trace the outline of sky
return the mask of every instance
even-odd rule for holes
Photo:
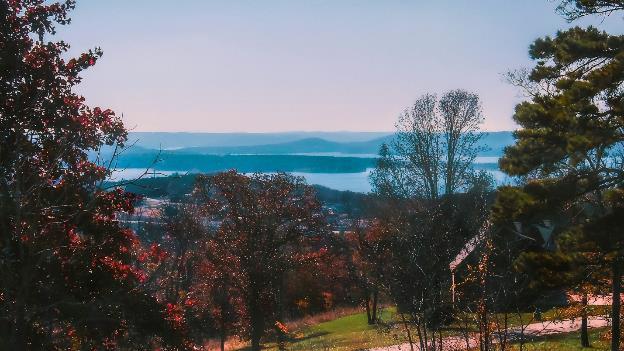
[[[485,117],[484,130],[494,131],[516,129],[512,119],[514,106],[523,98],[517,89],[503,80],[502,74],[510,70],[532,66],[527,51],[532,40],[571,26],[591,24],[614,33],[621,33],[623,28],[621,14],[606,18],[591,18],[569,24],[555,12],[556,2],[544,0],[170,0],[80,0],[72,16],[72,25],[58,29],[58,38],[71,44],[73,55],[97,46],[105,51],[97,65],[84,74],[84,80],[78,89],[91,105],[112,108],[121,116],[129,129],[136,131],[238,132],[325,131],[391,131],[399,113],[424,93],[438,93],[459,88],[475,92],[480,96]]]

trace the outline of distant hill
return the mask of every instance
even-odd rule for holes
[[[319,138],[307,138],[289,142],[273,144],[241,146],[198,147],[175,150],[176,153],[191,154],[291,154],[314,153],[333,153],[356,154],[376,154],[381,144],[390,140],[392,135],[367,141],[355,142],[337,142]]]
[[[228,145],[209,146],[191,147],[172,150],[172,152],[182,154],[225,155],[239,154],[246,155],[256,154],[277,155],[317,153],[367,154],[365,155],[377,154],[382,143],[389,143],[393,138],[393,134],[388,134],[383,136],[363,141],[340,142],[316,137],[299,139],[291,141],[277,143],[275,142],[265,144],[228,146]],[[485,133],[480,143],[487,150],[479,154],[482,156],[498,156],[502,155],[504,147],[513,144],[514,139],[511,132],[489,132]]]
[[[350,157],[305,156],[293,155],[217,155],[183,154],[168,152],[157,153],[149,152],[147,153],[135,153],[122,155],[117,161],[116,169],[137,168],[145,169],[152,168],[161,171],[176,171],[180,172],[207,173],[235,169],[242,173],[267,172],[297,172],[320,173],[358,173],[375,166],[375,158]]]
[[[367,141],[392,134],[389,132],[293,132],[271,133],[195,133],[173,132],[129,132],[129,142],[144,148],[169,150],[174,149],[201,147],[223,147],[260,145],[286,143],[304,139],[315,138],[336,142],[358,142]]]
[[[272,172],[276,171],[322,173],[353,173],[362,172],[375,165],[375,157],[382,143],[390,143],[395,135],[380,133],[326,133],[334,136],[345,135],[356,141],[343,141],[329,140],[318,137],[308,137],[291,140],[287,139],[297,136],[315,134],[313,133],[279,133],[265,134],[223,133],[218,137],[223,138],[229,136],[229,141],[222,145],[187,147],[168,150],[149,147],[150,143],[134,144],[117,159],[116,168],[154,168],[161,171],[198,172],[212,172],[230,169],[236,169],[242,172]],[[514,142],[511,132],[491,132],[485,134],[480,144],[487,149],[478,156],[501,156],[505,147]],[[190,139],[184,143],[189,144],[199,137],[210,139],[214,134],[202,133],[142,133],[152,138],[161,137],[172,145],[181,145],[183,140],[177,140],[187,135]],[[238,143],[273,140],[264,144],[242,145],[227,145],[227,143]],[[497,169],[496,162],[485,165],[481,164],[477,167],[493,170]],[[110,157],[111,149],[102,151],[102,159]],[[288,141],[278,142],[281,138]]]

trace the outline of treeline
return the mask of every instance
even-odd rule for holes
[[[315,190],[300,179],[284,174],[247,176],[230,170],[230,172],[198,176],[190,196],[160,212],[155,218],[146,218],[144,226],[138,231],[144,242],[166,254],[151,278],[156,290],[162,291],[164,301],[177,312],[180,331],[197,346],[218,338],[223,349],[227,339],[249,340],[253,350],[260,350],[262,342],[275,341],[283,349],[291,339],[294,331],[288,329],[289,321],[341,307],[361,307],[367,311],[370,325],[377,323],[377,313],[383,304],[396,303],[410,327],[415,323],[410,313],[421,314],[422,331],[440,330],[451,320],[454,308],[450,291],[451,273],[448,265],[464,245],[478,231],[493,197],[492,189],[475,185],[465,193],[424,200],[364,197],[362,209],[346,231],[336,233],[328,221],[328,215],[317,198]],[[419,295],[421,303],[417,306],[412,303]]]
[[[139,195],[144,198],[152,198],[163,199],[172,202],[180,202],[185,200],[192,192],[196,182],[197,174],[178,174],[162,177],[153,177],[148,173],[143,177],[127,181],[108,181],[103,183],[103,188],[113,188],[120,187],[131,193]],[[315,192],[317,199],[324,205],[335,209],[342,213],[352,215],[356,213],[361,214],[366,210],[366,202],[372,195],[347,191],[343,191],[332,189],[318,185],[311,185]]]
[[[135,143],[128,153],[144,153],[153,152],[162,148],[172,153],[200,155],[204,154],[221,155],[282,155],[287,154],[334,153],[367,155],[376,154],[381,144],[390,141],[394,136],[390,133],[347,133],[341,134],[340,132],[318,133],[310,132],[304,133],[182,133],[129,132],[129,139]],[[511,131],[486,132],[480,143],[486,148],[480,156],[500,156],[503,152],[504,147],[513,144],[513,137]],[[360,135],[360,138],[367,136],[372,140],[362,141],[332,141],[341,138],[349,139],[350,134]]]
[[[375,158],[352,157],[312,156],[290,155],[217,155],[183,154],[166,151],[159,152],[153,151],[148,153],[130,153],[115,156],[115,164],[117,168],[153,168],[163,171],[217,172],[232,169],[236,169],[243,173],[294,172],[327,173],[359,173],[375,166]]]

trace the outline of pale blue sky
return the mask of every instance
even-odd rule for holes
[[[517,90],[501,80],[501,72],[531,65],[527,53],[528,46],[536,38],[570,26],[553,11],[557,3],[546,0],[224,0],[131,0],[80,0],[73,14],[73,25],[59,31],[61,38],[71,43],[75,53],[98,45],[104,49],[104,57],[86,76],[80,89],[90,104],[110,107],[123,116],[127,126],[139,131],[235,131],[252,132],[275,131],[387,131],[392,130],[398,113],[424,92],[442,92],[460,87],[481,95],[488,130],[507,130],[515,128],[511,118],[514,105],[520,100]],[[619,16],[606,19],[589,19],[575,23],[581,25],[591,23],[613,32],[624,28]]]

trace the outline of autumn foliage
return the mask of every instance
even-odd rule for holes
[[[254,350],[259,349],[261,340],[266,334],[282,338],[287,334],[284,324],[286,316],[287,277],[303,267],[312,268],[326,253],[323,240],[328,228],[312,188],[304,184],[301,179],[282,174],[248,176],[233,171],[207,176],[199,176],[191,201],[182,211],[184,216],[203,234],[200,253],[203,259],[199,265],[204,276],[197,280],[202,288],[203,295],[211,307],[214,324],[223,336],[236,332],[240,335],[247,335]]]
[[[91,50],[75,58],[65,58],[69,45],[61,41],[52,41],[56,26],[69,23],[68,11],[74,8],[74,1],[52,3],[36,0],[2,0],[0,6],[0,168],[0,349],[15,350],[117,349],[122,348],[144,349],[181,343],[167,315],[169,310],[141,288],[148,275],[140,261],[144,249],[133,231],[120,227],[116,219],[119,212],[132,212],[136,197],[121,190],[106,191],[100,186],[110,170],[89,160],[89,153],[96,152],[105,145],[122,146],[128,137],[121,120],[109,109],[86,106],[84,98],[73,91],[81,79],[81,73],[95,64],[102,54],[100,49]]]

